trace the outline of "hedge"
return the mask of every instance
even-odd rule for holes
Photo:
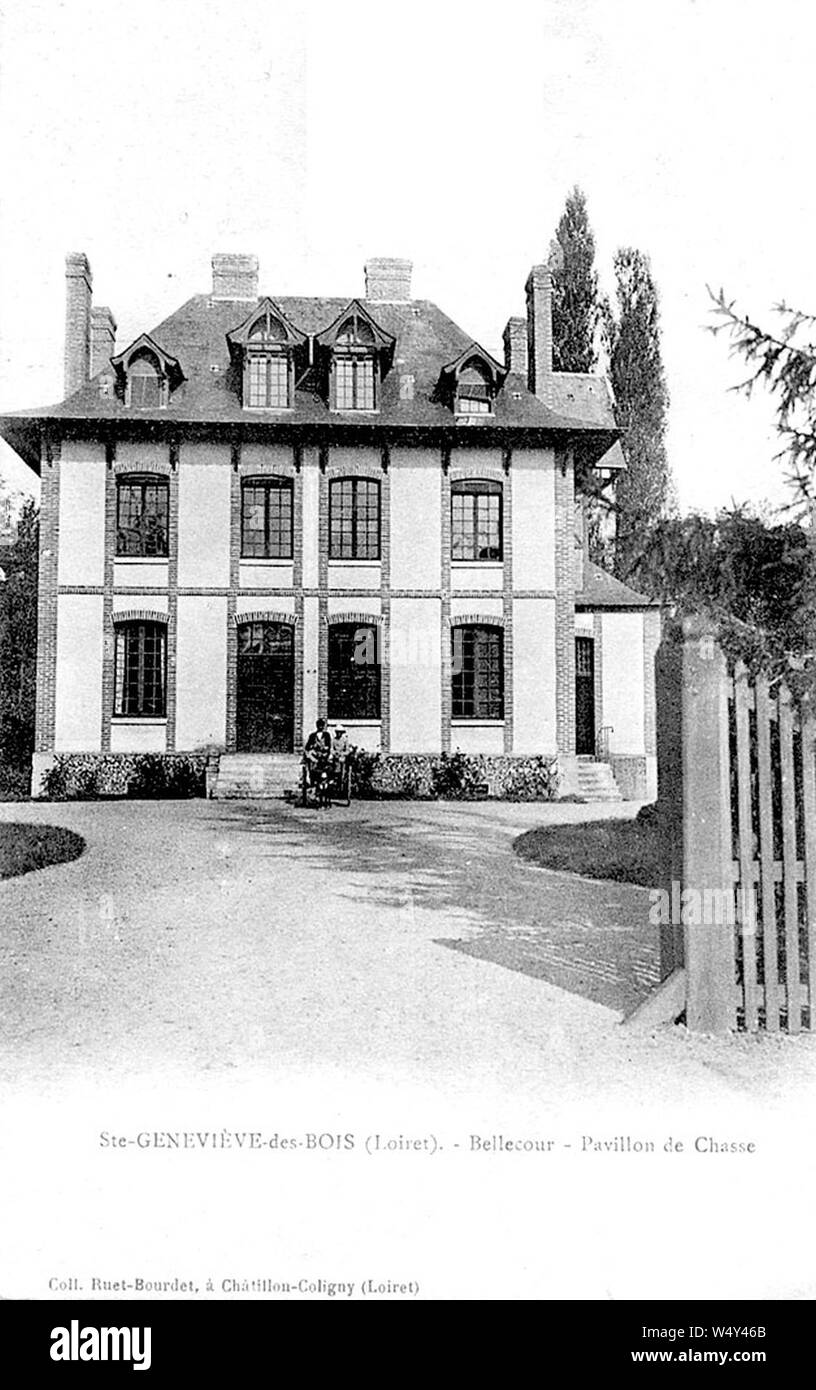
[[[499,755],[455,753],[447,755],[372,753],[357,749],[354,754],[353,773],[354,797],[360,799],[498,799],[524,801],[553,800],[557,796],[558,784],[557,759],[538,755]]]
[[[52,767],[42,776],[43,795],[53,800],[94,799],[105,797],[156,798],[180,799],[205,796],[206,754],[75,754],[58,754]]]

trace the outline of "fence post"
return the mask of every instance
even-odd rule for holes
[[[687,978],[687,1025],[690,1030],[723,1035],[736,1029],[734,890],[732,838],[728,701],[728,675],[725,659],[709,625],[698,618],[684,620],[682,715],[683,819],[683,883],[684,949]],[[696,910],[689,907],[688,889],[693,891]]]

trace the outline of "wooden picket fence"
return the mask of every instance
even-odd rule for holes
[[[718,645],[702,625],[688,621],[669,679],[679,680],[680,696],[662,719],[661,800],[669,806],[670,838],[667,877],[682,884],[683,922],[673,921],[663,937],[663,974],[684,972],[685,1014],[690,1029],[719,1033],[737,1030],[798,1033],[816,1027],[816,723],[783,683],[749,678],[743,669],[730,670]]]

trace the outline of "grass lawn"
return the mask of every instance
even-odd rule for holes
[[[577,873],[587,877],[619,881],[649,887],[662,883],[662,865],[657,824],[652,820],[645,822],[634,820],[611,820],[533,829],[519,836],[514,843],[514,849],[522,858],[541,867]]]
[[[82,837],[68,830],[58,827],[11,822],[0,824],[0,879],[9,878],[51,865],[69,862],[79,857],[85,849],[85,842]]]

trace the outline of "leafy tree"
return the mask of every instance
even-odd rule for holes
[[[22,508],[10,554],[3,566],[7,581],[0,583],[0,759],[14,767],[24,767],[33,752],[36,672],[38,551],[38,512],[34,503],[28,500]]]
[[[665,513],[671,501],[670,475],[665,443],[669,399],[661,353],[659,303],[648,257],[634,248],[620,248],[615,256],[617,313],[605,306],[605,325],[611,378],[627,470],[621,474],[616,489],[615,571],[621,579],[636,577],[645,535]]]
[[[732,351],[748,363],[749,375],[735,388],[750,397],[757,382],[764,384],[776,399],[776,425],[783,447],[780,456],[787,456],[790,469],[788,476],[794,495],[794,505],[802,503],[812,514],[816,493],[816,348],[809,336],[816,328],[816,317],[780,303],[774,310],[779,320],[779,330],[774,333],[755,324],[751,318],[738,312],[721,288],[717,294],[709,290],[714,312],[722,320],[709,329],[715,335],[725,332],[731,340]]]
[[[594,268],[595,240],[589,224],[585,194],[576,186],[568,196],[550,249],[550,265],[553,281],[552,318],[554,370],[565,372],[591,372],[597,360],[596,333],[600,319],[600,306],[597,275]]]
[[[816,605],[816,573],[809,530],[793,521],[770,521],[753,514],[744,506],[721,511],[714,519],[696,514],[662,519],[652,530],[640,558],[639,583],[678,617],[703,613],[711,619],[728,654],[753,669],[786,676],[790,684],[804,691],[811,683],[812,616]]]

